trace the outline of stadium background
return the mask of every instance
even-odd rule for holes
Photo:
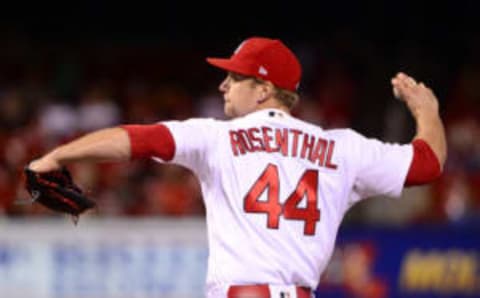
[[[431,186],[407,189],[401,200],[373,198],[354,206],[347,215],[339,235],[338,247],[318,291],[321,297],[480,297],[480,241],[478,237],[480,218],[480,28],[477,18],[480,5],[474,1],[458,1],[445,3],[385,2],[368,4],[351,1],[320,3],[281,1],[274,3],[231,3],[220,5],[168,1],[155,4],[138,2],[125,4],[98,1],[57,4],[14,4],[5,8],[0,23],[0,202],[0,275],[4,277],[0,290],[12,297],[29,297],[24,286],[32,284],[48,297],[200,297],[206,251],[203,238],[180,236],[202,234],[204,211],[197,182],[188,170],[172,166],[157,166],[151,160],[126,164],[82,165],[71,166],[76,178],[99,204],[98,212],[88,214],[75,229],[67,219],[36,205],[15,204],[15,200],[26,198],[19,175],[26,162],[55,146],[91,130],[123,123],[149,123],[162,120],[205,116],[223,118],[222,98],[216,88],[223,74],[207,65],[204,58],[208,56],[228,56],[238,43],[247,36],[260,35],[281,38],[297,52],[304,67],[304,78],[300,90],[302,101],[294,114],[328,128],[351,127],[368,136],[396,142],[408,142],[414,133],[413,120],[404,106],[392,98],[389,80],[398,71],[404,71],[432,86],[439,98],[448,136],[449,153],[444,175]],[[165,272],[135,271],[146,255],[155,255],[156,266]],[[128,277],[137,273],[148,278],[157,277],[148,285],[138,283],[126,288],[122,287]],[[90,274],[106,278],[103,286],[83,276]],[[130,228],[128,234],[103,238],[105,234],[122,233],[126,223]],[[99,273],[99,268],[107,262],[111,271]],[[121,254],[114,249],[119,242],[126,249]],[[68,256],[68,247],[76,247],[78,253]],[[171,267],[178,271],[174,277],[165,273]],[[51,276],[49,280],[37,281],[40,275]],[[162,232],[154,233],[150,222]],[[168,229],[186,223],[182,229]],[[123,269],[129,272],[114,275]]]

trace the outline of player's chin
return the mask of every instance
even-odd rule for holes
[[[234,109],[233,108],[229,102],[225,102],[224,107],[224,114],[228,117],[230,118],[235,117]]]

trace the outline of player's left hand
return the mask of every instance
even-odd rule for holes
[[[29,169],[38,173],[42,173],[59,170],[63,167],[58,162],[53,156],[53,152],[38,159],[31,161],[28,166]]]
[[[25,187],[32,198],[32,202],[37,202],[51,210],[72,215],[75,223],[78,221],[79,215],[88,210],[95,207],[95,202],[88,198],[84,193],[80,187],[75,184],[70,173],[66,167],[62,167],[62,169],[41,173],[34,171],[27,166],[24,168],[25,180]]]

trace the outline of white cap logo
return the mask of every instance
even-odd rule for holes
[[[262,66],[260,66],[258,72],[259,74],[264,75],[268,75],[268,73],[267,69]]]

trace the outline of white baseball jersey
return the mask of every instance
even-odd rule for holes
[[[199,179],[205,204],[208,231],[209,253],[207,280],[207,297],[225,297],[230,284],[267,284],[305,286],[315,289],[332,253],[339,226],[346,211],[357,201],[375,195],[400,196],[412,158],[413,150],[411,145],[389,144],[366,138],[350,129],[326,130],[295,118],[279,110],[267,108],[233,120],[196,119],[162,122],[171,130],[176,148],[172,162],[191,169]]]

